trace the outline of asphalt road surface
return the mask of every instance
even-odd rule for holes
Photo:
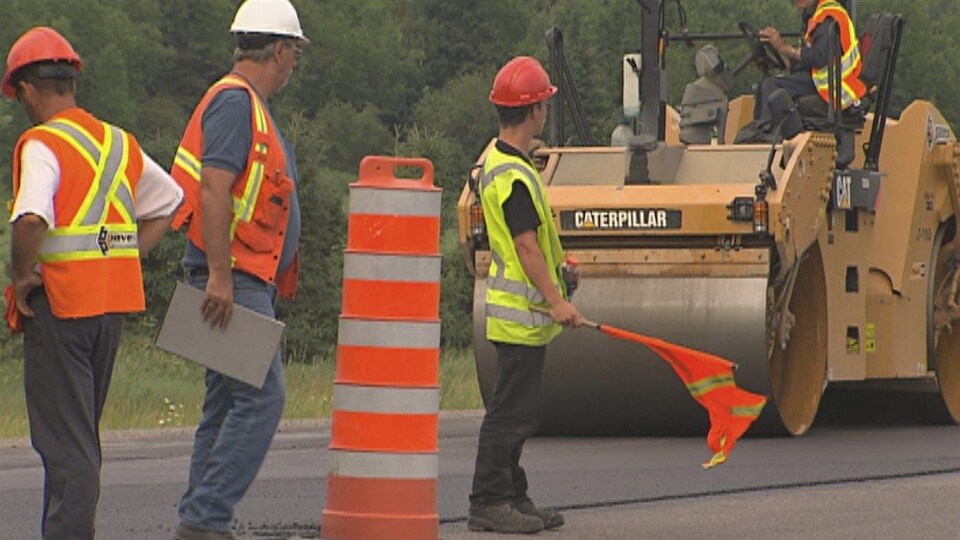
[[[527,443],[522,462],[528,473],[532,496],[538,504],[564,509],[566,526],[537,535],[549,539],[581,539],[706,538],[715,539],[768,538],[960,539],[960,430],[957,426],[861,423],[853,425],[818,421],[811,432],[800,438],[749,438],[741,441],[726,464],[707,472],[699,465],[710,457],[703,438],[536,438]],[[186,483],[192,432],[188,428],[155,431],[106,433],[104,437],[103,487],[98,516],[98,539],[170,540],[177,521],[176,505]],[[236,530],[241,537],[255,539],[319,538],[320,516],[325,500],[329,424],[320,422],[285,422],[255,483],[237,510]],[[465,525],[480,411],[441,414],[439,505],[442,538],[451,540],[501,537],[468,532]],[[27,441],[0,440],[0,540],[37,539],[42,477],[39,461]]]

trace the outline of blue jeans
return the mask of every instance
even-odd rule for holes
[[[226,532],[230,530],[235,506],[241,499],[254,479],[263,462],[280,420],[285,400],[285,381],[280,349],[278,348],[261,390],[208,369],[205,376],[206,392],[202,419],[196,431],[189,475],[189,486],[180,503],[179,514],[182,523],[193,528]],[[275,317],[274,306],[276,295],[276,288],[245,273],[233,271],[235,303],[271,317]],[[207,275],[187,279],[190,285],[202,289],[206,287]]]

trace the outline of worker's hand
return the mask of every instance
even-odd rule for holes
[[[770,43],[770,45],[778,51],[781,51],[786,44],[777,29],[773,27],[767,27],[759,31],[760,41]]]
[[[213,329],[218,327],[222,330],[228,326],[232,315],[233,305],[233,288],[232,273],[228,271],[222,274],[216,274],[211,270],[201,308],[203,320],[209,323]]]
[[[549,314],[554,321],[564,326],[573,327],[578,327],[582,325],[583,321],[583,317],[574,305],[564,300],[560,300],[555,304],[550,307]]]
[[[42,286],[43,283],[41,275],[35,271],[31,271],[21,278],[14,280],[13,284],[14,288],[14,297],[17,309],[23,316],[30,317],[34,317],[34,312],[27,306],[27,297],[34,288]]]

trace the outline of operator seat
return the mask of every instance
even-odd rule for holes
[[[719,55],[718,48],[711,44],[700,49],[695,56],[695,64],[699,78],[686,86],[680,105],[680,140],[685,144],[709,144],[715,133],[718,144],[723,144],[727,113],[729,102],[728,94],[732,87],[732,78]]]
[[[867,94],[858,103],[841,112],[837,121],[830,122],[828,104],[817,94],[806,95],[797,99],[797,109],[801,117],[805,129],[834,133],[837,139],[837,157],[836,168],[841,169],[846,168],[853,160],[855,153],[855,135],[862,131],[865,121],[865,116],[879,99],[881,92],[891,92],[891,88],[881,88],[888,65],[892,65],[897,49],[897,38],[894,27],[899,15],[885,14],[875,14],[870,16],[864,26],[864,31],[859,40],[863,67],[861,71],[860,78],[868,88]]]

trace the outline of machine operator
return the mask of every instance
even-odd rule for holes
[[[769,126],[772,116],[766,100],[776,90],[782,88],[795,100],[801,96],[819,94],[825,103],[830,103],[828,69],[830,61],[829,27],[831,22],[836,24],[840,40],[842,84],[841,91],[841,110],[859,104],[860,99],[867,93],[867,88],[859,78],[862,66],[859,44],[853,22],[842,0],[792,0],[794,5],[801,11],[803,39],[799,47],[787,43],[776,28],[768,27],[759,31],[761,42],[768,43],[790,62],[790,75],[768,77],[757,87],[754,120]]]

